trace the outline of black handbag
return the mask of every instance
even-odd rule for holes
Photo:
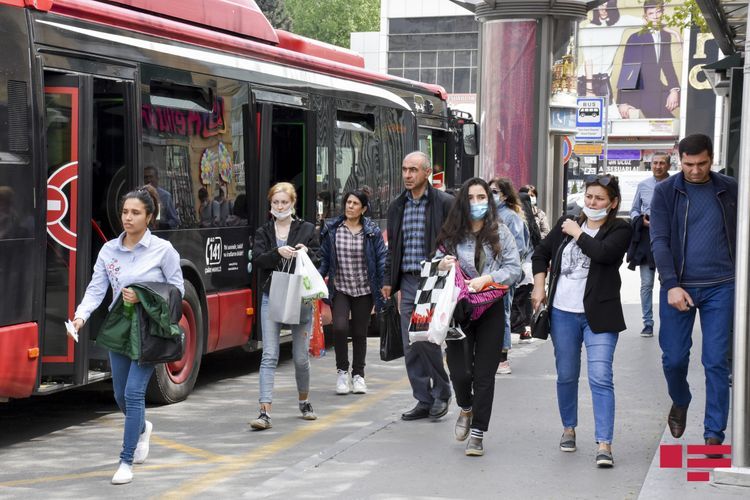
[[[378,322],[380,333],[380,356],[382,361],[389,361],[397,359],[404,356],[403,342],[402,338],[400,317],[395,298],[392,297],[386,301],[384,308],[378,314]]]
[[[532,314],[531,325],[531,334],[533,338],[545,340],[549,337],[550,331],[550,321],[549,312],[546,306],[543,304]]]

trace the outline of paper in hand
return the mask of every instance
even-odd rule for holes
[[[66,320],[64,324],[68,335],[69,336],[76,342],[78,342],[79,338],[75,328],[73,324],[70,320]]]

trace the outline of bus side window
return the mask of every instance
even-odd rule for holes
[[[338,213],[343,210],[343,202],[342,198],[345,193],[368,185],[370,174],[379,169],[379,139],[376,133],[374,114],[353,112],[338,110],[336,118],[336,125],[334,134],[335,154],[333,187],[334,197],[334,210]]]
[[[247,85],[240,82],[220,78],[210,79],[202,75],[187,75],[194,84],[188,85],[150,80],[142,98],[143,146],[143,181],[156,187],[160,198],[160,213],[158,219],[158,229],[169,229],[247,225],[247,211],[244,162],[243,107],[248,101]],[[144,71],[145,78],[152,72]]]

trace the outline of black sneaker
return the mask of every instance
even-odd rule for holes
[[[610,450],[602,449],[598,449],[596,457],[596,463],[597,467],[602,468],[609,468],[613,467],[614,463],[612,454]]]
[[[653,337],[653,327],[651,326],[644,326],[644,327],[640,333],[641,338],[642,337]]]
[[[315,420],[318,418],[314,412],[312,405],[308,402],[299,405],[302,414],[302,418],[306,420]]]
[[[576,436],[574,430],[569,430],[565,429],[562,436],[560,440],[560,450],[564,452],[576,452]]]
[[[271,419],[269,415],[264,411],[262,409],[258,417],[250,422],[251,428],[258,430],[263,430],[268,429],[272,427]]]

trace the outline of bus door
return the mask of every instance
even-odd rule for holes
[[[447,131],[428,128],[424,127],[420,127],[418,132],[419,136],[419,148],[423,153],[427,154],[431,161],[432,167],[432,183],[433,187],[444,191],[445,189],[454,187],[454,179],[453,170],[450,166],[449,161],[448,150],[449,136]]]
[[[47,221],[44,308],[44,319],[41,331],[42,367],[38,393],[51,392],[72,385],[85,384],[107,376],[107,353],[94,345],[92,335],[98,330],[104,315],[101,308],[88,320],[76,343],[65,334],[64,321],[72,318],[90,280],[95,259],[102,245],[120,233],[119,199],[135,180],[133,139],[134,121],[133,111],[134,87],[132,80],[47,69],[44,73],[44,132],[46,136],[46,217]],[[102,303],[109,304],[111,291]]]
[[[260,167],[259,226],[268,218],[269,205],[266,195],[268,189],[278,182],[291,182],[297,191],[296,217],[315,222],[315,169],[310,167],[309,160],[311,156],[310,147],[314,148],[315,140],[312,112],[308,110],[306,105],[307,99],[299,96],[287,96],[296,98],[294,103],[300,106],[283,105],[267,102],[259,102],[258,108],[261,116],[260,139]],[[257,100],[287,95],[254,91]]]
[[[300,94],[284,94],[257,89],[253,91],[259,123],[259,176],[256,215],[258,228],[269,219],[269,203],[267,199],[267,192],[276,182],[289,182],[295,187],[297,198],[295,208],[297,217],[315,224],[316,214],[316,173],[313,163],[311,167],[309,158],[314,158],[315,138],[315,130],[314,113],[308,109],[308,97]],[[256,288],[256,311],[259,311],[261,296],[260,288]],[[260,321],[256,321],[255,336],[256,341],[261,328]],[[261,287],[263,283],[256,283],[256,287]],[[282,331],[282,335],[290,332]]]

